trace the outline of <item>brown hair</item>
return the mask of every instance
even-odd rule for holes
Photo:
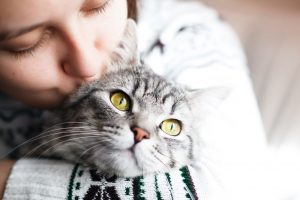
[[[132,18],[133,19],[136,21],[137,21],[137,13],[138,15],[137,11],[138,13],[137,8],[137,1],[139,0],[127,0],[128,6],[128,18]]]

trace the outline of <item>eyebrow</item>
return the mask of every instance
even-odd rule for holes
[[[8,40],[16,37],[29,32],[42,26],[41,24],[37,24],[30,26],[17,30],[10,31],[6,31],[0,32],[0,42],[5,41],[3,40]]]

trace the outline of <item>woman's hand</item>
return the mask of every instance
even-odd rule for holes
[[[14,165],[15,161],[9,160],[2,160],[4,161],[0,161],[0,199],[4,198],[3,197],[4,192],[5,188],[6,182],[8,178],[13,165]]]

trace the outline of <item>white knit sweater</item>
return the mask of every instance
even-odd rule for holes
[[[201,137],[204,145],[201,151],[201,157],[196,165],[174,170],[169,173],[129,179],[116,177],[106,178],[96,172],[74,164],[60,161],[48,160],[20,159],[14,166],[8,181],[4,197],[5,200],[49,200],[124,199],[173,199],[177,200],[190,199],[217,200],[232,199],[254,200],[266,199],[259,187],[257,179],[260,175],[260,169],[258,165],[262,160],[261,153],[264,147],[264,136],[258,111],[252,90],[245,59],[239,43],[233,31],[221,20],[215,11],[202,5],[199,1],[161,0],[144,1],[140,2],[142,8],[138,27],[139,35],[139,47],[144,59],[157,73],[193,88],[201,88],[217,86],[228,86],[233,88],[231,95],[217,113],[208,120],[201,133]],[[6,143],[12,140],[8,136],[21,141],[23,133],[11,127],[19,127],[20,121],[39,118],[41,114],[37,111],[26,113],[19,112],[5,113],[0,110],[0,129],[6,134]],[[32,124],[39,123],[33,120]]]

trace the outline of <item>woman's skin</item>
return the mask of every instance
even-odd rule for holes
[[[99,78],[105,70],[105,64],[109,58],[109,56],[120,40],[126,23],[127,15],[127,0],[45,0],[41,1],[33,0],[0,0],[0,90],[17,99],[29,105],[47,108],[52,108],[58,106],[66,96],[84,82]],[[21,31],[21,35],[17,34]]]
[[[8,177],[12,167],[15,162],[15,161],[10,160],[6,160],[4,161],[0,161],[0,199],[2,199],[5,187],[6,181]]]
[[[41,1],[33,0],[0,0],[0,91],[5,93],[26,104],[37,107],[46,108],[53,108],[59,106],[67,95],[71,93],[80,85],[85,82],[93,80],[100,77],[105,71],[105,64],[109,59],[110,54],[120,41],[126,24],[127,16],[127,0],[45,0]],[[14,161],[0,161],[0,200],[2,196],[7,178]]]

